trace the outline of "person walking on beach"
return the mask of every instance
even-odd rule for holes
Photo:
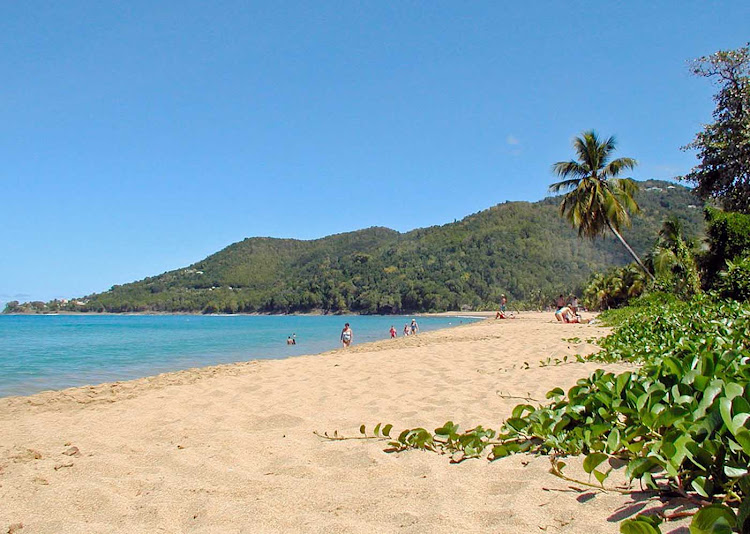
[[[404,325],[403,334],[405,336],[409,336],[410,331],[409,330],[409,325],[407,324]]]
[[[416,321],[416,319],[412,319],[410,330],[411,330],[411,334],[414,335],[418,333],[419,327]]]
[[[353,333],[350,327],[349,323],[345,323],[345,325],[341,333],[340,339],[342,343],[345,348],[349,347],[353,339]]]
[[[396,338],[396,334],[397,334],[395,327],[392,325],[390,329],[390,335],[391,339]]]

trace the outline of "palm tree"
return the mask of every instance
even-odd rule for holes
[[[572,225],[578,228],[579,235],[593,239],[605,233],[608,228],[627,250],[644,272],[654,279],[652,274],[620,234],[620,227],[630,226],[630,213],[638,213],[639,208],[633,197],[638,189],[637,183],[628,178],[616,178],[623,170],[635,168],[637,161],[631,158],[610,159],[617,143],[613,136],[601,142],[594,130],[583,132],[582,137],[575,137],[573,145],[579,159],[555,163],[552,168],[553,172],[564,179],[549,186],[550,193],[566,192],[560,206],[560,212]]]
[[[622,269],[623,271],[622,276],[624,280],[625,291],[622,297],[624,301],[626,301],[639,296],[645,291],[648,281],[644,275],[645,273],[631,264],[626,266]]]

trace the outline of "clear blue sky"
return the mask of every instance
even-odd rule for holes
[[[750,39],[749,1],[598,2],[271,2],[35,1],[3,2],[0,8],[0,196],[2,212],[0,239],[0,302],[79,296],[190,264],[248,236],[311,238],[377,225],[403,230],[449,222],[506,200],[537,200],[545,197],[552,163],[572,157],[571,138],[588,128],[619,138],[619,154],[640,160],[635,179],[668,179],[690,170],[696,157],[680,150],[711,117],[713,85],[689,74],[686,61],[721,49],[737,48]]]

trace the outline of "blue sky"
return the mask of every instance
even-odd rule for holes
[[[688,73],[687,60],[722,49],[737,48],[749,40],[750,3],[745,1],[615,2],[270,2],[221,1],[131,2],[4,2],[0,9],[0,193],[3,229],[0,233],[0,302],[80,296],[192,263],[248,236],[269,236],[308,239],[376,225],[403,230],[449,222],[503,201],[543,199],[551,181],[550,164],[572,157],[571,138],[588,128],[619,138],[618,154],[639,159],[635,179],[668,179],[689,171],[696,156],[680,150],[711,117],[713,85]]]

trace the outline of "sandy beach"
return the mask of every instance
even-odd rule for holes
[[[643,506],[630,496],[592,491],[551,475],[549,458],[521,454],[493,462],[475,459],[452,465],[448,457],[420,451],[386,454],[387,442],[371,440],[325,441],[313,431],[358,436],[360,424],[392,423],[395,435],[405,427],[423,426],[431,430],[450,419],[466,429],[479,424],[497,429],[521,396],[540,399],[555,386],[567,388],[599,367],[621,372],[626,366],[576,363],[543,365],[539,362],[592,352],[597,348],[581,340],[604,336],[608,330],[596,325],[558,324],[550,313],[523,313],[513,320],[492,320],[315,355],[187,370],[131,381],[0,399],[0,532],[35,533],[184,532],[261,533],[292,532],[349,533],[396,532],[520,532],[617,533],[619,520]],[[569,459],[570,474],[586,480],[577,459]]]

